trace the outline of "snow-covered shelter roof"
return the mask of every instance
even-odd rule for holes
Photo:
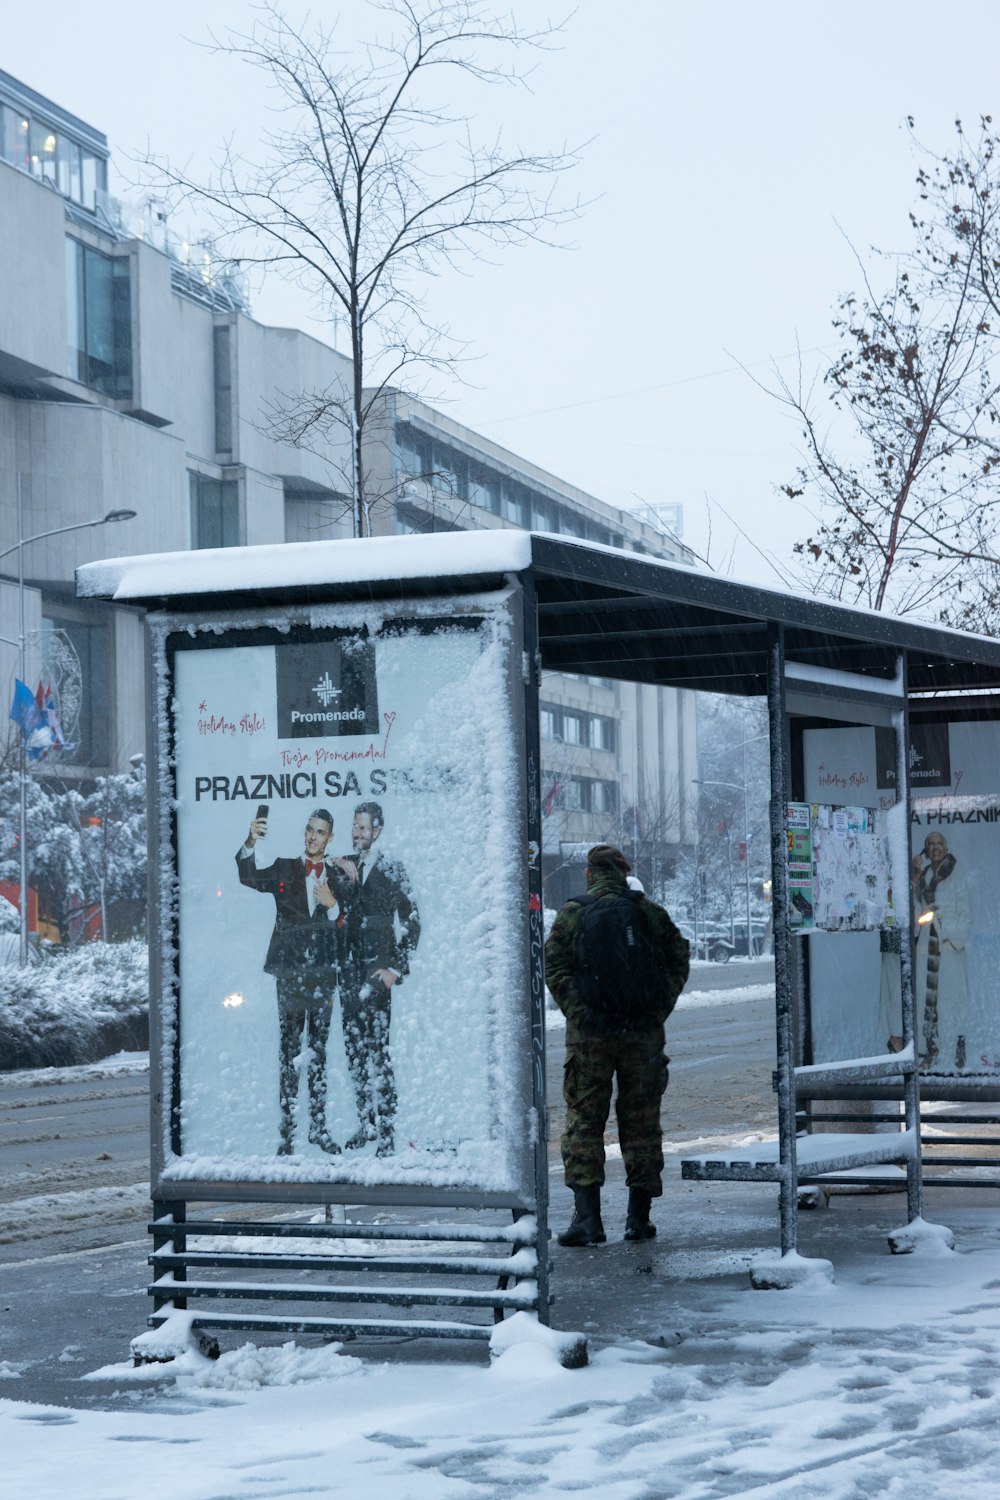
[[[543,666],[552,670],[745,695],[766,693],[768,652],[777,630],[783,632],[785,657],[816,673],[845,671],[887,682],[896,678],[899,653],[906,652],[909,692],[1000,691],[1000,641],[730,579],[686,566],[565,537],[508,529],[204,550],[119,558],[86,564],[77,570],[77,595],[148,607],[204,612],[239,607],[472,591],[498,586],[512,574],[531,580],[538,602],[539,643]]]

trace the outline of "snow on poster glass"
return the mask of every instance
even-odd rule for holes
[[[997,788],[1000,730],[993,722],[913,723],[910,749],[912,793],[908,849],[902,852],[908,882],[902,898],[894,891],[894,921],[909,921],[913,944],[916,1049],[924,1075],[969,1078],[1000,1076],[1000,792]],[[880,1053],[901,1034],[900,954],[889,929],[880,932],[810,937],[811,1019],[815,1062]],[[806,792],[826,800],[863,793],[885,813],[895,805],[895,752],[891,733],[860,726],[804,732]]]
[[[520,786],[508,682],[509,622],[506,605],[415,616],[340,606],[311,612],[308,629],[191,631],[188,642],[174,634],[171,717],[175,748],[180,1134],[164,1170],[169,1179],[402,1183],[508,1192],[524,1185],[526,1119],[521,923]]]

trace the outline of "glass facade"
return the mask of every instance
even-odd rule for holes
[[[132,393],[131,307],[130,264],[127,256],[107,256],[71,237],[66,238],[66,262],[68,358],[67,371],[69,377],[116,399],[129,400]]]
[[[451,445],[416,429],[408,423],[398,423],[396,430],[397,459],[402,475],[423,480],[434,489],[502,518],[510,525],[571,536],[611,545],[624,545],[624,536],[585,514],[573,505],[539,493],[526,482],[508,476],[470,459]],[[409,515],[404,523],[409,530],[433,529],[431,524],[422,527],[415,517]]]
[[[51,185],[63,196],[91,211],[96,210],[98,193],[107,190],[107,161],[52,125],[0,100],[0,159]]]
[[[194,471],[189,471],[191,542],[192,549],[228,547],[240,545],[240,519],[239,486],[237,479],[215,479]]]

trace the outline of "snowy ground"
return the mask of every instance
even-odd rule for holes
[[[237,1496],[384,1495],[398,1500],[587,1494],[609,1500],[746,1495],[796,1497],[996,1497],[1000,1390],[995,1213],[978,1207],[953,1213],[960,1251],[947,1257],[890,1259],[867,1227],[870,1217],[890,1225],[899,1197],[844,1217],[862,1234],[852,1250],[841,1228],[836,1285],[820,1292],[753,1292],[733,1274],[745,1249],[746,1223],[731,1199],[723,1219],[733,1231],[724,1246],[687,1255],[675,1224],[675,1249],[662,1257],[633,1247],[578,1252],[598,1286],[634,1252],[634,1269],[645,1266],[646,1338],[619,1339],[594,1350],[587,1370],[563,1370],[543,1344],[515,1345],[488,1367],[442,1362],[373,1364],[333,1349],[245,1348],[210,1364],[191,1354],[163,1396],[154,1392],[150,1374],[119,1368],[120,1410],[99,1412],[0,1404],[0,1433],[8,1494],[44,1500],[68,1492],[84,1500],[234,1500]]]
[[[829,1208],[801,1216],[802,1252],[831,1259],[837,1280],[780,1292],[751,1291],[745,1268],[778,1238],[774,1189],[736,1184],[684,1184],[672,1162],[655,1242],[570,1251],[554,1247],[557,1326],[587,1332],[592,1361],[585,1370],[564,1370],[546,1341],[515,1344],[493,1358],[393,1354],[387,1361],[361,1360],[334,1346],[241,1348],[212,1364],[191,1351],[173,1369],[88,1368],[84,1350],[67,1348],[65,1358],[80,1365],[80,1404],[74,1410],[17,1402],[18,1367],[0,1364],[8,1400],[0,1401],[0,1448],[7,1494],[36,1500],[235,1500],[239,1497],[383,1496],[398,1500],[487,1500],[580,1493],[602,1500],[703,1500],[726,1496],[914,1500],[995,1498],[1000,1492],[1000,1220],[990,1194],[939,1189],[929,1196],[928,1217],[946,1221],[956,1232],[957,1250],[891,1258],[884,1237],[905,1215],[902,1193],[835,1195]],[[611,1158],[606,1218],[619,1234],[624,1193],[619,1162]],[[117,1395],[106,1410],[86,1409],[92,1376],[114,1379]],[[554,1183],[556,1221],[566,1210],[566,1192]]]

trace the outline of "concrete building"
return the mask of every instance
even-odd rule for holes
[[[102,134],[0,71],[0,215],[7,253],[0,288],[0,667],[0,682],[10,702],[24,602],[25,681],[52,681],[71,750],[59,758],[59,775],[83,779],[122,768],[145,747],[141,620],[129,609],[81,609],[73,597],[74,567],[98,556],[304,540],[350,534],[350,453],[346,429],[334,422],[308,447],[281,440],[281,410],[302,391],[348,397],[351,363],[335,350],[298,331],[266,327],[253,320],[238,278],[204,249],[175,239],[153,203],[131,213],[107,196],[108,143]],[[693,697],[597,679],[547,678],[542,723],[551,900],[562,897],[558,871],[596,839],[613,838],[668,856],[670,847],[694,837],[690,779],[696,772]],[[377,531],[425,531],[516,526],[571,534],[657,556],[685,557],[660,522],[616,509],[538,469],[414,399],[390,390],[382,396],[364,448]],[[121,526],[85,525],[123,507],[137,514]],[[25,588],[18,589],[18,555],[23,558]]]

